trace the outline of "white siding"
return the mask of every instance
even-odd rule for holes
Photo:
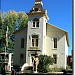
[[[66,37],[65,38],[65,66],[67,65],[67,61],[68,53],[68,47]],[[65,67],[65,68],[66,68],[67,67]]]
[[[65,38],[66,38],[65,33],[65,32],[51,25],[47,25],[47,30],[46,43],[46,54],[52,56],[53,54],[57,54],[57,58],[58,56],[57,60],[57,64],[53,66],[60,67],[62,67],[66,68],[66,64],[65,64],[67,60],[66,61],[66,56],[65,58],[67,51],[68,53],[68,46],[65,44],[67,44]],[[53,38],[57,38],[58,39],[57,44],[57,49],[54,49],[53,46]]]
[[[26,61],[26,45],[27,41],[26,43],[27,39],[26,41],[27,37],[27,29],[24,29],[20,31],[15,33],[15,37],[14,50],[15,48],[14,53],[14,65],[20,65],[21,67],[20,58],[20,54],[24,54],[24,59],[23,63],[27,62]],[[24,44],[24,48],[21,48],[21,38],[24,38],[25,42]]]
[[[45,50],[46,45],[45,47],[46,37],[46,23],[47,21],[44,16],[37,16],[39,17],[35,16],[30,16],[32,17],[29,17],[28,25],[27,38],[27,51],[30,46],[31,48],[31,38],[33,34],[36,35],[40,36],[39,37],[38,47],[39,47],[43,55],[44,53],[45,55],[46,48]],[[33,20],[34,18],[38,18],[39,20],[39,27],[37,28],[33,28]],[[29,59],[28,55],[28,51],[27,53],[27,61],[26,59],[27,63],[31,62],[28,60]],[[29,38],[30,36],[30,40]]]

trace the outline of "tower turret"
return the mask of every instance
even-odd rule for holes
[[[28,19],[28,23],[27,36],[27,50],[29,50],[29,48],[36,49],[34,48],[39,48],[41,50],[41,54],[45,54],[46,52],[46,43],[45,45],[46,41],[46,25],[48,18],[47,14],[47,10],[44,9],[43,6],[42,0],[35,0],[34,6],[33,6],[31,10],[27,13],[29,18]],[[28,59],[28,52],[25,54],[27,54],[26,58],[27,56],[27,60],[25,60],[29,63],[30,63],[30,59]]]

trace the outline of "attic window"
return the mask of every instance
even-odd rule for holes
[[[38,11],[38,8],[35,8],[35,11]]]

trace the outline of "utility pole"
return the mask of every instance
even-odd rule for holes
[[[5,42],[6,40],[5,45],[5,61],[3,62],[6,62],[6,57],[8,45],[8,25],[7,28],[5,38]],[[6,65],[4,63],[4,67],[6,70]]]

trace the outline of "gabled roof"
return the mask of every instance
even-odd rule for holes
[[[47,25],[50,25],[57,28],[58,29],[64,32],[65,32],[67,43],[69,48],[70,44],[69,43],[68,32],[56,26],[55,26],[52,24],[47,23]]]
[[[47,25],[50,25],[64,32],[65,32],[67,43],[69,48],[70,44],[69,43],[68,32],[56,26],[55,26],[52,24],[47,23]],[[27,29],[27,27],[24,27],[20,29],[15,31],[14,34],[24,29]]]
[[[23,28],[17,30],[12,34],[14,34],[24,29],[27,29],[27,27],[23,27]]]

